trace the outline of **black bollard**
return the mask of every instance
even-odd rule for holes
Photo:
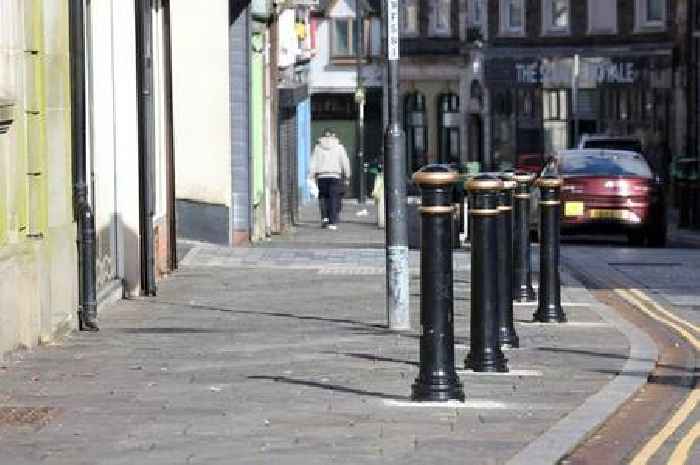
[[[566,322],[567,318],[561,306],[561,296],[559,264],[560,260],[560,217],[561,211],[560,192],[562,181],[558,176],[543,176],[538,179],[537,184],[540,190],[540,264],[539,297],[537,312],[533,315],[535,321],[549,323]]]
[[[465,368],[479,372],[508,372],[507,361],[504,356],[499,343],[497,264],[498,258],[497,248],[498,208],[498,195],[503,187],[501,179],[488,175],[479,175],[468,181],[466,187],[470,194],[470,206],[469,211],[472,236],[471,241],[471,310],[470,333],[470,352],[465,360]]]
[[[535,301],[536,297],[532,283],[532,273],[530,239],[530,202],[531,198],[530,187],[533,180],[533,175],[523,172],[517,172],[513,178],[517,185],[513,198],[514,208],[513,212],[514,230],[514,245],[513,290],[514,300],[521,302],[530,302]]]
[[[499,334],[499,343],[502,348],[519,348],[519,340],[513,323],[513,192],[517,184],[513,179],[513,172],[501,175],[503,183],[503,188],[499,194],[499,201],[498,208],[500,212],[497,218],[498,223],[497,242],[498,300]]]
[[[414,175],[414,180],[422,191],[421,218],[421,269],[420,286],[421,292],[420,307],[421,317],[420,356],[419,375],[412,387],[412,400],[417,401],[432,401],[465,400],[463,388],[455,370],[454,347],[453,287],[453,215],[452,194],[454,184],[459,178],[459,174],[442,165],[428,165]]]

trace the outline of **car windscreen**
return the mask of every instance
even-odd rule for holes
[[[641,153],[642,149],[640,142],[633,140],[607,140],[603,139],[599,140],[586,140],[583,147],[585,148],[619,150],[633,151],[634,152]]]
[[[624,154],[625,155],[583,154],[567,154],[562,156],[559,162],[559,171],[562,175],[569,176],[629,176],[650,178],[654,177],[647,163],[641,156]]]

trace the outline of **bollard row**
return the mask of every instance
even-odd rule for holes
[[[519,347],[519,338],[514,327],[513,300],[530,301],[535,297],[532,281],[529,234],[529,202],[533,176],[523,173],[504,173],[500,177],[485,175],[476,176],[464,184],[470,198],[468,213],[471,233],[471,253],[470,348],[464,362],[465,368],[478,372],[508,372],[508,365],[503,349]],[[452,202],[454,185],[461,177],[445,165],[428,165],[414,175],[414,180],[421,190],[421,241],[420,362],[419,373],[412,387],[412,400],[422,402],[462,401],[465,397],[463,386],[456,373],[454,350],[453,240],[454,233],[453,216],[455,208]],[[559,265],[560,190],[562,182],[558,177],[543,176],[535,184],[540,190],[540,291],[534,321],[547,323],[566,322],[566,316],[561,307]]]

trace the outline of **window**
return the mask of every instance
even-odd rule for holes
[[[331,54],[333,58],[339,58],[356,57],[357,24],[354,18],[338,18],[332,20],[331,37]]]
[[[500,0],[500,30],[502,35],[523,35],[525,32],[525,11],[524,0]]]
[[[647,9],[646,14],[646,20],[649,22],[662,22],[664,19],[664,0],[646,0]]]
[[[404,0],[404,7],[401,11],[401,35],[404,37],[415,37],[420,34],[419,19],[419,0]]]
[[[484,9],[483,0],[471,0],[469,4],[468,18],[470,26],[482,26],[484,19]]]
[[[569,0],[544,0],[543,10],[543,27],[542,29],[544,34],[559,33],[569,33],[569,15],[570,9]]]
[[[608,0],[588,0],[588,34],[616,34],[618,29],[617,24],[617,2]]]
[[[645,32],[650,29],[657,30],[662,30],[665,28],[666,16],[666,0],[636,0],[636,9],[635,13],[636,21],[636,30],[639,32]]]
[[[451,0],[428,0],[428,10],[429,14],[428,31],[428,36],[436,36],[443,37],[451,35]]]

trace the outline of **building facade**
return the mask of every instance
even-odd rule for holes
[[[686,67],[687,1],[645,0],[586,0],[470,0],[468,40],[466,50],[469,98],[467,121],[480,121],[480,130],[469,128],[466,132],[471,139],[468,158],[490,168],[514,166],[527,156],[545,156],[561,149],[575,146],[582,134],[601,133],[640,136],[647,150],[663,151],[666,158],[686,151],[687,106]]]

